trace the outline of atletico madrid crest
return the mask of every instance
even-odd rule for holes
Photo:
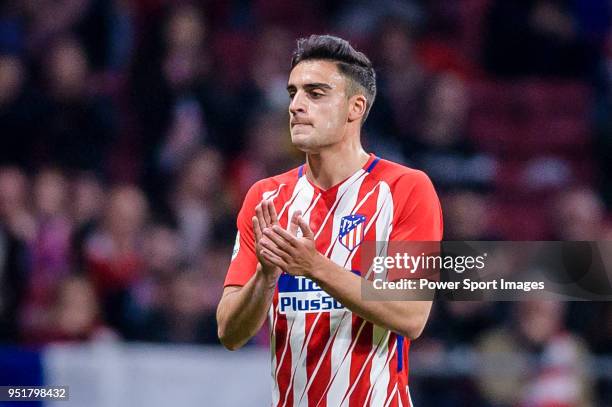
[[[366,218],[365,215],[355,214],[342,217],[340,222],[339,239],[340,243],[350,251],[351,251],[362,242],[364,235],[365,222]]]

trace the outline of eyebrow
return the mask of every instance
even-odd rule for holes
[[[303,88],[307,90],[318,89],[316,88],[325,89],[332,89],[332,88],[329,84],[325,83],[309,83],[304,85],[303,84]],[[296,89],[297,87],[294,85],[288,85],[287,87],[287,91],[291,91]]]

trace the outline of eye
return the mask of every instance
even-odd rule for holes
[[[312,91],[311,90],[310,95],[313,99],[317,99],[323,96],[325,94],[319,91]]]

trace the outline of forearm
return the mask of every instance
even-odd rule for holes
[[[246,285],[239,289],[225,294],[219,304],[217,311],[218,334],[221,342],[227,349],[234,350],[239,348],[258,332],[265,320],[272,301],[276,283],[276,278],[263,274],[259,264],[256,272]]]
[[[384,301],[383,294],[380,293],[381,300],[364,300],[362,293],[362,284],[372,285],[372,281],[367,281],[347,270],[337,265],[322,255],[317,264],[316,270],[313,270],[311,277],[320,287],[354,313],[375,324],[394,331],[410,339],[414,339],[420,335],[428,318],[432,302],[428,300],[422,301],[407,300],[403,301],[395,300]]]

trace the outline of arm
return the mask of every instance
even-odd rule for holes
[[[235,350],[241,347],[258,332],[264,322],[274,294],[277,277],[262,270],[262,265],[258,264],[256,272],[245,286],[227,286],[224,290],[217,311],[218,335],[222,344],[229,350]]]
[[[412,340],[420,336],[426,324],[432,305],[432,301],[385,301],[363,300],[362,284],[374,285],[371,281],[367,281],[347,270],[337,265],[330,260],[319,254],[320,258],[315,264],[320,264],[313,268],[312,278],[328,293],[353,312],[363,318],[375,324],[396,332]],[[370,290],[375,293],[375,290]]]
[[[410,339],[416,339],[422,332],[430,312],[432,301],[384,301],[364,300],[362,294],[362,284],[372,285],[372,281],[367,281],[334,263],[329,259],[317,252],[314,244],[313,235],[306,222],[301,217],[299,221],[304,237],[296,238],[285,231],[281,228],[275,227],[264,232],[266,238],[262,242],[263,250],[262,255],[269,261],[277,265],[289,273],[295,275],[300,275],[310,278],[318,284],[328,293],[350,310],[361,317],[375,324],[394,331]]]
[[[254,253],[248,249],[252,246],[247,244],[241,256],[248,255],[248,259],[257,259],[256,270],[244,286],[232,285],[225,286],[217,311],[218,335],[222,344],[229,350],[235,350],[241,347],[258,332],[265,320],[272,301],[276,286],[281,270],[261,257],[261,248],[259,243],[264,229],[279,224],[273,203],[269,201],[263,201],[255,208],[255,214],[252,218],[252,237],[254,245]],[[301,213],[295,212],[289,229],[294,235],[297,228],[297,218]],[[242,236],[250,243],[251,236],[244,232]],[[240,267],[248,267],[253,263],[244,262]]]

